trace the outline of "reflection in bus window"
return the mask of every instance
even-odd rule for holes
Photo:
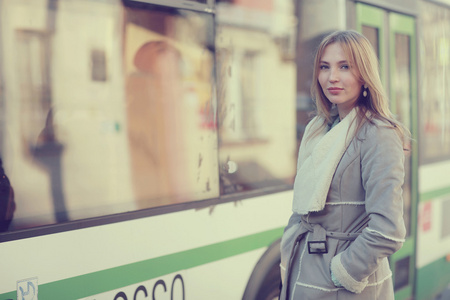
[[[139,207],[149,207],[202,199],[218,195],[217,165],[215,148],[216,138],[211,111],[213,101],[212,84],[213,57],[208,47],[208,28],[212,28],[211,17],[176,9],[163,11],[126,8],[125,43],[127,123],[133,190]]]
[[[292,45],[296,45],[292,34],[295,30],[294,3],[289,1],[283,6],[272,6],[266,1],[257,2],[243,1],[239,2],[217,4],[217,33],[216,37],[219,109],[218,107],[220,176],[222,193],[226,194],[291,184],[296,164],[295,123],[296,69]]]
[[[420,28],[423,33],[420,43],[420,49],[421,67],[424,73],[422,80],[423,83],[420,90],[422,95],[419,109],[421,118],[421,133],[423,140],[419,145],[422,163],[440,161],[448,158],[448,154],[450,150],[450,106],[448,102],[450,94],[450,8],[426,2],[420,2],[422,14],[420,21]]]
[[[378,58],[380,59],[379,39],[379,29],[371,26],[363,25],[362,28],[362,33],[370,42]]]
[[[163,9],[149,5],[123,1],[59,1],[57,7],[44,5],[40,2],[22,1],[4,3],[2,13],[2,37],[11,42],[2,44],[3,78],[17,78],[7,82],[8,86],[2,98],[0,120],[2,125],[1,154],[5,170],[14,186],[14,197],[16,208],[10,230],[43,225],[183,202],[217,197],[219,193],[215,101],[212,81],[214,65],[212,41],[213,19],[210,14],[185,10]]]

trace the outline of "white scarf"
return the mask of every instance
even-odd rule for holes
[[[348,146],[354,136],[357,125],[356,119],[356,109],[353,109],[348,115],[335,126],[330,129],[328,126],[323,126],[323,118],[315,117],[308,125],[305,130],[305,134],[300,145],[297,168],[297,173],[294,184],[294,188],[293,211],[299,214],[306,214],[310,212],[320,211],[324,208],[331,182],[337,166]]]

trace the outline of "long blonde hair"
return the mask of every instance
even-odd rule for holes
[[[324,119],[324,126],[332,122],[332,118],[331,114],[332,106],[331,102],[327,99],[318,81],[318,77],[321,59],[326,47],[331,44],[337,43],[342,47],[352,71],[359,80],[367,86],[367,95],[365,98],[361,93],[356,103],[358,108],[357,123],[357,132],[366,121],[371,122],[375,119],[384,121],[392,126],[396,131],[404,143],[410,136],[409,130],[396,120],[389,108],[389,103],[380,79],[378,59],[369,41],[361,34],[352,30],[337,31],[325,37],[320,44],[316,53],[314,62],[313,79],[311,89],[311,93],[316,105],[316,114]]]

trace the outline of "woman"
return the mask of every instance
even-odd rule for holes
[[[379,75],[377,58],[368,40],[356,31],[339,31],[327,36],[320,44],[315,58],[312,91],[317,107],[317,116],[308,124],[300,147],[297,170],[294,186],[293,213],[283,235],[281,250],[282,254],[281,269],[283,284],[280,299],[365,299],[394,299],[394,295],[390,269],[387,257],[401,248],[406,232],[403,219],[402,187],[404,178],[404,161],[403,142],[410,134],[390,113]]]

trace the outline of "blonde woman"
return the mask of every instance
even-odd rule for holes
[[[334,299],[381,299],[386,300],[395,299],[388,257],[402,247],[406,232],[403,219],[402,187],[404,179],[404,143],[409,137],[409,133],[391,114],[379,75],[377,58],[368,40],[356,31],[339,31],[327,36],[319,45],[314,64],[313,82],[311,90],[316,103],[316,117],[308,124],[300,147],[294,188],[293,213],[284,232],[281,248],[282,255],[281,270],[283,284],[280,299]]]

